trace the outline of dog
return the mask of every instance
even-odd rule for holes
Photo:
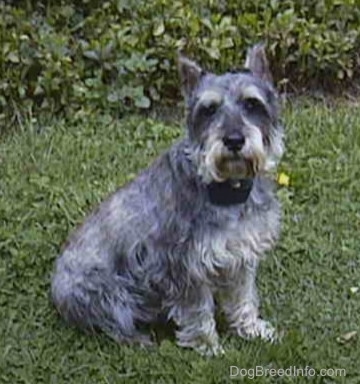
[[[224,352],[216,329],[215,308],[220,308],[231,329],[238,335],[247,339],[258,337],[270,341],[275,340],[277,334],[273,326],[259,316],[259,303],[255,279],[258,265],[267,250],[271,249],[279,236],[281,211],[269,173],[277,164],[283,152],[283,129],[279,121],[278,97],[273,85],[264,46],[259,44],[248,49],[244,69],[219,75],[204,70],[195,62],[179,53],[178,65],[186,107],[186,135],[130,183],[119,189],[98,207],[74,233],[57,259],[51,285],[52,299],[58,311],[68,322],[89,330],[101,330],[120,343],[152,344],[152,339],[143,328],[161,320],[172,321],[176,327],[176,341],[179,346],[192,348],[204,355],[216,355]]]

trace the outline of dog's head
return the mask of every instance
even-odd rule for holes
[[[275,166],[283,152],[282,129],[278,121],[278,114],[277,95],[274,89],[264,48],[262,45],[257,45],[248,50],[244,70],[229,72],[221,75],[217,75],[205,71],[196,63],[183,56],[179,56],[179,70],[182,83],[182,88],[187,106],[187,121],[188,135],[194,146],[194,155],[196,159],[200,175],[206,183],[223,181],[231,179],[252,178],[258,173],[269,170]]]

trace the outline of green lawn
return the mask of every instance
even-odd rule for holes
[[[48,126],[27,123],[15,134],[2,136],[0,146],[0,383],[77,383],[230,383],[230,366],[253,368],[260,366],[270,368],[341,368],[346,369],[347,378],[315,377],[312,383],[360,383],[360,347],[359,336],[340,344],[336,338],[349,331],[359,331],[360,317],[360,293],[351,288],[360,286],[360,114],[354,105],[331,108],[309,102],[286,108],[284,119],[287,133],[287,151],[280,168],[290,176],[291,186],[278,190],[284,209],[283,233],[278,246],[263,263],[258,278],[262,300],[262,313],[287,333],[280,345],[270,345],[260,341],[247,342],[220,332],[227,353],[224,357],[205,359],[191,351],[177,348],[171,338],[163,339],[158,347],[148,350],[117,345],[103,335],[89,336],[64,324],[49,301],[49,283],[54,261],[62,244],[73,227],[83,219],[84,215],[110,192],[133,177],[181,134],[180,124],[168,125],[142,118],[132,117],[122,121],[113,121],[106,116],[78,119],[72,122],[58,121]],[[247,378],[242,382],[273,383],[305,383],[306,378],[273,378],[269,377]]]

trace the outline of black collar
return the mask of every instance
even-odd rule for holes
[[[207,185],[207,189],[210,202],[215,205],[222,206],[227,206],[245,203],[251,191],[253,184],[253,179],[242,179],[238,180],[227,180],[223,182],[213,182]]]

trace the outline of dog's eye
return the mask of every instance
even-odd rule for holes
[[[267,112],[264,106],[261,101],[256,98],[248,98],[244,100],[243,101],[243,105],[245,109],[248,113],[259,114],[267,114]]]
[[[201,109],[203,114],[209,117],[215,114],[218,108],[218,104],[216,103],[209,103],[211,104],[207,105],[204,104]]]

